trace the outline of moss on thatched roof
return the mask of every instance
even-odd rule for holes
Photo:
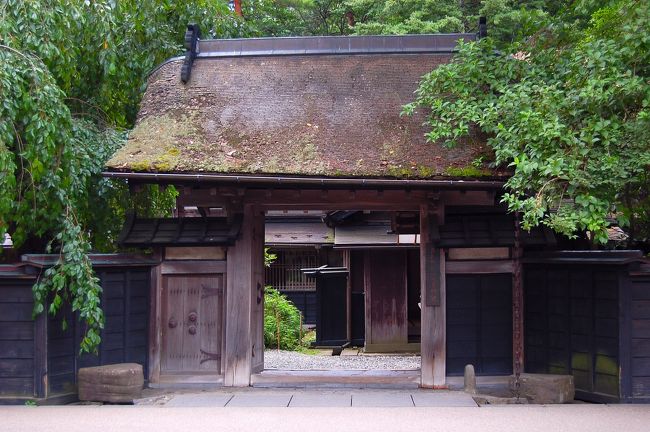
[[[481,142],[470,142],[452,149],[426,142],[423,112],[411,117],[400,117],[401,106],[411,101],[422,75],[450,59],[450,54],[370,54],[366,55],[262,56],[210,58],[196,58],[189,83],[183,84],[180,79],[181,60],[173,60],[163,65],[150,77],[136,125],[125,145],[106,164],[112,171],[151,172],[205,172],[243,174],[282,174],[319,176],[424,178],[459,177],[459,173],[471,173],[471,178],[495,174],[484,170],[470,169],[472,162],[486,150]]]

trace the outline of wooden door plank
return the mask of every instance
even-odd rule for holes
[[[368,252],[368,264],[365,269],[369,283],[368,287],[371,294],[371,300],[368,305],[370,314],[371,338],[367,341],[367,345],[376,344],[391,344],[402,345],[408,343],[407,297],[406,252],[402,250],[378,250]]]
[[[185,372],[196,371],[200,370],[201,330],[200,322],[205,318],[200,312],[201,300],[201,286],[207,282],[207,278],[192,276],[181,277],[184,285],[183,296],[184,300],[183,304],[182,315],[179,320],[183,322],[183,327],[181,332],[182,348],[182,370]]]
[[[199,328],[200,338],[198,369],[202,371],[213,371],[219,374],[221,357],[221,339],[219,335],[221,318],[221,300],[223,292],[223,276],[219,275],[214,277],[201,279],[199,319],[197,326]]]
[[[163,343],[161,373],[172,371],[182,371],[183,367],[183,339],[184,319],[183,314],[185,306],[185,301],[186,281],[184,277],[165,276],[163,280],[163,309],[165,312],[162,323]]]

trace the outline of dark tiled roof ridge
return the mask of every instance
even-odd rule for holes
[[[469,41],[476,40],[477,36],[473,33],[451,33],[447,34],[389,35],[329,36],[303,36],[221,39],[199,39],[196,58],[246,56],[310,55],[388,54],[455,53],[458,40]]]

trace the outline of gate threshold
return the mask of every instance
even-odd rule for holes
[[[268,369],[251,376],[251,386],[261,388],[374,388],[397,389],[413,389],[419,387],[421,373],[419,369],[413,370],[284,370]]]

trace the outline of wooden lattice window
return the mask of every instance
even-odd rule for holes
[[[300,291],[315,290],[315,280],[306,277],[299,269],[304,268],[317,267],[317,251],[314,249],[286,249],[284,250],[272,250],[277,256],[275,261],[266,270],[266,284],[271,286],[276,289],[283,291]]]

